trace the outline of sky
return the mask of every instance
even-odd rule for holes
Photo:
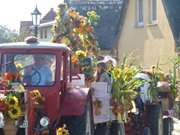
[[[2,25],[6,26],[11,29],[14,30],[18,31],[20,26],[20,21],[31,21],[31,13],[34,9],[37,3],[37,5],[39,10],[42,14],[41,18],[42,17],[52,8],[56,9],[57,7],[63,0],[1,0],[0,9],[0,25]]]

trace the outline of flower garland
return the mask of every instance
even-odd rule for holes
[[[12,90],[13,91],[9,91],[4,93],[0,93],[0,112],[2,112],[9,118],[14,120],[19,118],[19,117],[23,115],[23,112],[21,99],[20,96],[22,94],[16,91]]]
[[[55,23],[52,30],[53,30],[53,42],[62,43],[63,43],[69,46],[73,51],[74,52],[72,56],[72,62],[77,69],[75,70],[80,71],[77,73],[81,73],[85,74],[85,77],[86,81],[91,82],[95,79],[93,77],[94,73],[94,67],[93,62],[94,64],[94,59],[99,52],[99,46],[97,41],[94,35],[94,31],[95,27],[98,23],[100,17],[97,15],[95,11],[91,11],[87,12],[87,16],[81,16],[76,10],[72,8],[68,8],[66,4],[61,4],[59,7],[55,20]]]
[[[95,11],[91,11],[87,12],[87,16],[85,17],[80,15],[79,12],[78,12],[72,8],[68,8],[67,5],[63,4],[61,6],[60,4],[58,11],[57,10],[57,15],[55,19],[55,23],[53,27],[53,42],[64,43],[68,45],[74,52],[78,50],[80,50],[84,51],[89,54],[91,53],[93,54],[97,54],[98,50],[98,43],[93,33],[94,31],[94,26],[97,25],[98,22],[100,17],[97,15]]]
[[[21,94],[24,93],[25,89],[22,84],[16,83],[13,82],[17,82],[15,81],[19,80],[20,75],[21,74],[8,72],[1,75],[0,80],[1,91],[0,96],[0,112],[2,112],[9,118],[14,120],[19,118],[19,117],[23,115],[22,103]]]
[[[5,94],[0,93],[0,112],[6,112],[8,109],[8,105],[6,101],[6,98]]]

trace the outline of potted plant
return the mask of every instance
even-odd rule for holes
[[[133,103],[133,101],[137,95],[137,93],[136,89],[145,82],[141,80],[135,78],[135,75],[140,71],[137,67],[130,65],[127,64],[125,59],[124,62],[121,66],[113,68],[112,74],[113,78],[113,84],[112,88],[113,90],[112,95],[112,99],[113,111],[115,115],[116,115],[118,120],[122,121],[122,120],[126,121],[127,117],[127,112],[131,110],[133,106],[132,101]]]

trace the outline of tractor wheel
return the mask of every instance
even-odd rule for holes
[[[93,120],[92,103],[90,97],[88,100],[85,108],[85,112],[80,116],[67,116],[63,118],[64,124],[66,124],[67,127],[69,131],[70,135],[94,135],[94,127]]]

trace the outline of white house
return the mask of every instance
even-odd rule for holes
[[[51,30],[54,23],[54,21],[56,14],[53,8],[51,8],[49,12],[41,19],[41,24],[40,22],[38,37],[40,40],[41,41],[51,41],[52,37],[52,33]]]

